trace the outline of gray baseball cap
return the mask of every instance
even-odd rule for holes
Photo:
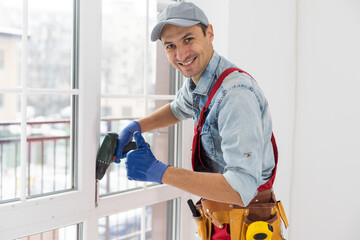
[[[164,11],[159,15],[157,25],[153,29],[151,35],[151,40],[154,41],[160,39],[162,29],[166,24],[170,24],[183,27],[189,27],[201,23],[207,26],[209,25],[208,20],[205,14],[201,9],[191,2],[181,2],[179,3],[172,4],[166,7]]]

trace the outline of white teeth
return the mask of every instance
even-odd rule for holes
[[[186,63],[181,64],[185,66],[186,66],[190,64],[195,60],[193,58],[192,60]]]

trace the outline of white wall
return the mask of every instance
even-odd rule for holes
[[[360,101],[360,96],[357,92],[360,86],[360,0],[256,0],[228,0],[224,1],[208,0],[191,1],[198,5],[207,13],[209,20],[214,26],[215,36],[214,47],[219,53],[232,61],[255,77],[267,96],[272,114],[275,134],[279,148],[279,167],[275,187],[277,198],[283,201],[291,224],[289,240],[355,239],[360,222],[358,216],[360,212],[360,194],[356,190],[360,183],[357,171],[360,167],[360,158],[358,152],[360,145],[358,138],[360,134],[360,109],[356,106]]]
[[[213,0],[195,0],[191,1],[186,2],[192,2],[199,6],[205,13],[208,17],[209,23],[213,25],[215,35],[213,43],[216,51],[220,54],[224,56],[228,56],[228,50],[229,50],[227,42],[228,42],[229,30],[229,22],[230,18],[229,14],[229,4],[230,0],[223,0],[219,1]]]
[[[358,169],[360,169],[360,158],[359,154],[360,144],[359,138],[360,132],[360,109],[358,105],[360,101],[359,89],[360,85],[360,0],[300,0],[299,4],[298,27],[298,61],[296,130],[294,162],[294,169],[291,199],[292,211],[292,240],[313,239],[360,239],[358,232],[360,221],[359,217],[360,209],[360,194],[357,190],[360,183]]]

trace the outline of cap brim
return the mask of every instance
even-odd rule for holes
[[[155,41],[159,39],[160,39],[161,35],[162,27],[163,29],[164,25],[169,24],[178,26],[183,27],[188,27],[193,26],[201,22],[199,21],[190,20],[184,19],[171,19],[169,20],[163,21],[157,24],[153,29],[151,35],[151,41]]]

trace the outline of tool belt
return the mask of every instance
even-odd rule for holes
[[[257,221],[264,221],[272,226],[273,232],[272,240],[283,240],[280,224],[282,220],[286,228],[288,227],[288,222],[282,205],[280,201],[276,201],[275,196],[271,188],[270,189],[259,192],[247,207],[242,207],[237,205],[222,203],[204,199],[200,199],[196,204],[196,208],[200,213],[201,216],[194,218],[197,224],[198,229],[198,233],[202,240],[211,240],[213,225],[218,228],[223,228],[225,223],[230,225],[230,233],[231,239],[242,240],[246,240],[246,232],[250,224]]]

